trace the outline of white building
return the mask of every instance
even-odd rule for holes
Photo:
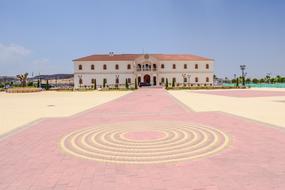
[[[138,83],[138,84],[155,86],[164,85],[167,79],[170,86],[174,80],[176,85],[181,86],[181,85],[196,86],[213,86],[213,78],[214,60],[208,58],[187,54],[116,54],[112,53],[101,55],[97,54],[80,58],[73,60],[74,66],[74,84],[75,88],[86,87],[93,87],[95,79],[97,87],[102,87],[105,82],[105,86],[125,85],[126,81],[131,85],[134,85],[136,78]]]

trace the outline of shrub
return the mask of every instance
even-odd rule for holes
[[[39,92],[42,90],[39,88],[29,88],[25,87],[27,88],[10,88],[5,91],[8,93],[30,93],[35,92]]]

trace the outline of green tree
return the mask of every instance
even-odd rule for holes
[[[46,88],[44,89],[49,90],[49,80],[46,80]]]
[[[128,81],[126,78],[125,83],[125,88],[128,89],[129,88]]]
[[[252,82],[256,84],[260,81],[256,78],[255,78],[251,80],[253,81]]]
[[[250,77],[249,79],[248,77],[246,80],[246,83],[250,83],[251,81]]]
[[[279,75],[276,76],[276,81],[277,83],[281,83],[281,76]]]
[[[40,88],[40,80],[38,78],[37,83],[37,88]]]
[[[28,82],[28,86],[30,87],[33,86],[33,82]]]
[[[97,83],[95,78],[94,80],[94,88],[96,91],[97,87]]]
[[[175,80],[176,79],[172,78],[172,87],[175,87]]]
[[[137,78],[135,78],[135,89],[138,89]]]
[[[267,83],[270,83],[271,76],[270,75],[266,75],[265,80]]]
[[[166,78],[165,88],[168,89],[168,78]]]
[[[107,87],[106,86],[106,79],[104,77],[103,82],[103,88]]]

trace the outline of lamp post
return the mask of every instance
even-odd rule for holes
[[[245,73],[246,65],[240,65],[240,68],[242,72],[242,85],[245,86]]]

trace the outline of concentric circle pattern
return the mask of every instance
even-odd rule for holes
[[[221,151],[226,147],[229,141],[229,137],[221,131],[213,128],[186,123],[178,122],[165,122],[161,121],[151,122],[145,122],[130,122],[107,125],[103,125],[84,129],[72,132],[63,138],[60,143],[61,147],[65,152],[78,157],[86,159],[104,162],[142,164],[164,163],[195,159],[197,158],[206,157]]]

